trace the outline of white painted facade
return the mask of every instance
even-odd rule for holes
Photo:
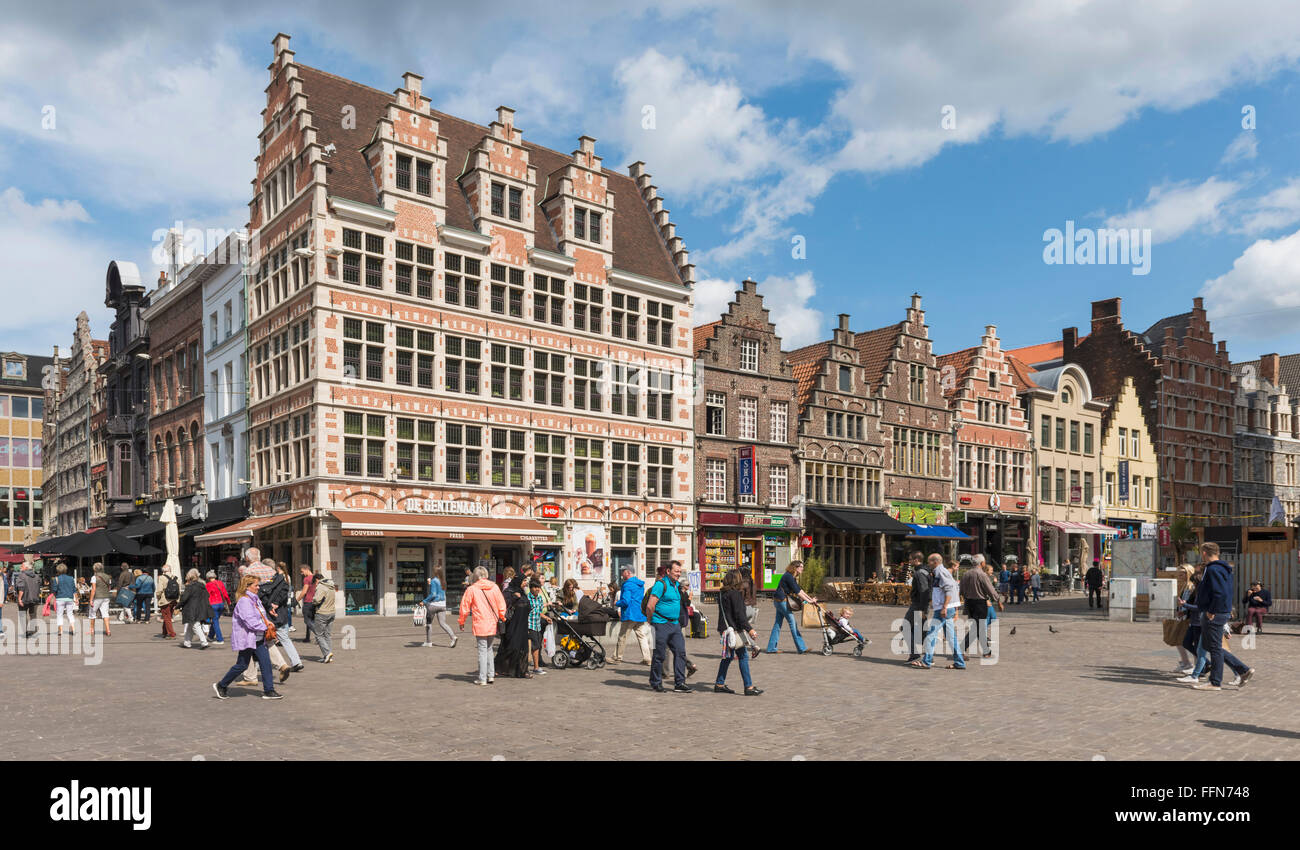
[[[203,302],[203,330],[205,401],[204,420],[205,424],[206,482],[209,499],[214,501],[245,495],[249,473],[249,450],[247,435],[246,275],[243,263],[234,262],[222,266],[221,271],[204,283]]]

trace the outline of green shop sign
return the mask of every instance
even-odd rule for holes
[[[928,503],[904,502],[891,502],[890,515],[900,522],[923,525],[940,525],[945,524],[943,520],[944,510],[942,504]]]

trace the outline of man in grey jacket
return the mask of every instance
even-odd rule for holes
[[[973,558],[969,567],[962,573],[959,584],[961,594],[965,602],[966,614],[970,621],[963,642],[964,649],[968,649],[973,632],[977,638],[979,649],[985,657],[991,656],[990,639],[986,623],[990,606],[1002,607],[1000,596],[990,577],[984,569],[985,556],[977,554]]]

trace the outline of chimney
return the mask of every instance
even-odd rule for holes
[[[756,294],[757,290],[757,285],[756,281],[747,278],[742,283],[742,291],[748,294]]]
[[[594,153],[594,147],[596,140],[594,137],[584,135],[579,137],[579,150],[584,153],[589,154]]]
[[[838,315],[839,323],[839,330],[849,332],[850,328],[850,315],[846,313],[842,313]]]
[[[502,105],[497,107],[497,123],[506,126],[513,127],[513,122],[515,111],[511,108]]]
[[[422,76],[412,72],[406,72],[403,76],[403,88],[410,92],[413,97],[413,107],[421,96]]]
[[[1119,297],[1092,302],[1092,327],[1095,332],[1099,327],[1109,324],[1117,325],[1121,324],[1121,299]]]
[[[988,338],[996,338],[997,334],[997,326],[993,324],[988,324],[990,325],[986,325],[984,335]]]
[[[1203,297],[1197,297],[1193,298],[1193,312],[1204,313]]]
[[[165,287],[167,283],[167,276],[165,271],[160,271],[158,280],[157,285],[159,289]]]
[[[1278,378],[1280,367],[1280,356],[1275,353],[1263,355],[1260,360],[1259,371],[1259,376],[1276,387],[1279,383]]]
[[[915,293],[911,296],[911,309],[919,311],[921,310],[922,298],[919,294]]]
[[[1062,334],[1063,352],[1062,356],[1064,362],[1070,362],[1078,341],[1078,334],[1077,327],[1062,329]]]

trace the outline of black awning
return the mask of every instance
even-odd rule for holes
[[[843,531],[866,534],[875,534],[879,533],[902,536],[912,534],[912,529],[881,511],[842,509],[831,509],[808,507],[808,513],[825,523]]]
[[[132,539],[139,539],[153,534],[157,534],[163,532],[165,528],[164,523],[154,520],[142,520],[115,530],[114,533]]]
[[[244,497],[233,498],[213,501],[208,504],[208,517],[202,521],[196,521],[192,519],[180,525],[178,530],[181,535],[196,535],[212,529],[224,527],[240,521],[246,518],[246,501]]]

